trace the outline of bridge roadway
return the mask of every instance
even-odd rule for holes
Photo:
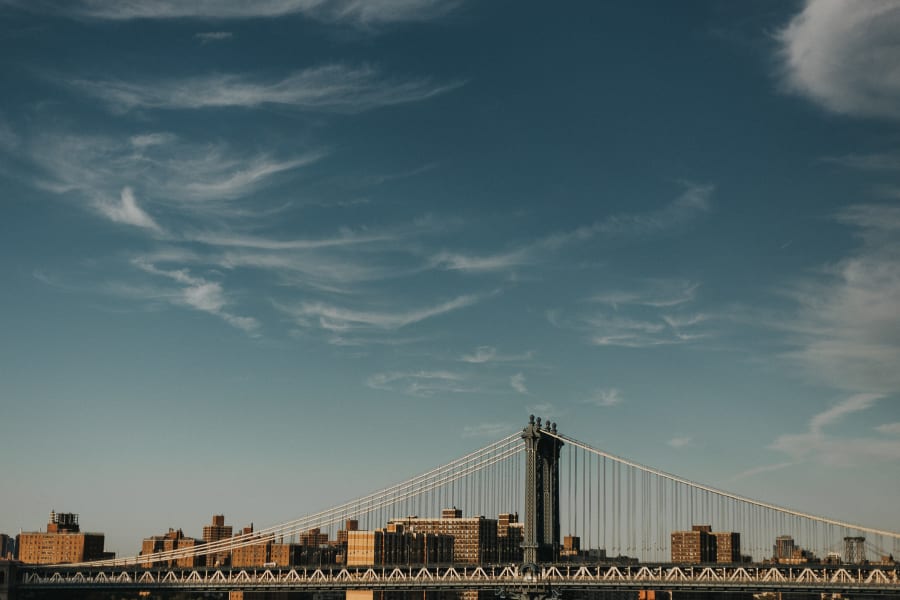
[[[471,566],[324,567],[266,568],[165,568],[107,567],[99,568],[21,565],[16,576],[18,592],[63,590],[156,591],[277,591],[340,592],[350,590],[409,591],[442,591],[485,590],[501,597],[538,598],[558,595],[570,596],[567,592],[639,590],[643,589],[715,592],[789,592],[858,594],[900,597],[900,567],[865,565],[702,565],[690,566],[666,564],[569,564],[541,565],[530,570],[517,565]]]

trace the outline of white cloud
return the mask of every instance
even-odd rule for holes
[[[177,79],[130,82],[114,80],[69,79],[67,84],[111,106],[114,110],[124,112],[137,109],[195,109],[221,107],[253,108],[265,105],[282,105],[302,110],[347,113],[356,113],[379,107],[419,101],[447,92],[463,84],[459,81],[440,84],[426,79],[411,79],[403,80],[386,78],[377,68],[367,65],[355,67],[339,64],[329,64],[294,72],[280,79],[266,81],[254,75],[236,74],[216,74]]]
[[[423,370],[412,372],[394,372],[380,373],[370,376],[365,383],[369,388],[387,391],[395,391],[409,395],[421,397],[428,397],[441,393],[474,393],[479,390],[463,385],[465,377],[460,374],[448,371],[429,371]]]
[[[433,306],[400,312],[383,312],[347,309],[323,303],[303,303],[295,307],[285,308],[295,319],[300,326],[309,327],[314,325],[326,330],[339,333],[361,329],[373,329],[394,330],[473,305],[482,299],[475,295],[464,295]]]
[[[2,113],[0,113],[0,150],[10,152],[16,150],[20,144],[20,139],[13,129],[4,117]]]
[[[692,444],[692,437],[688,436],[678,436],[680,437],[675,437],[669,440],[667,443],[670,447],[678,449],[686,447]]]
[[[592,344],[599,346],[616,346],[632,348],[640,348],[680,343],[682,341],[670,329],[665,322],[638,320],[620,317],[609,317],[602,315],[597,315],[583,320],[588,327],[589,338]]]
[[[495,358],[497,354],[497,349],[490,346],[479,346],[474,353],[461,356],[460,360],[464,362],[475,363],[484,363],[489,362]]]
[[[786,292],[799,306],[797,314],[782,325],[790,334],[789,341],[797,348],[785,354],[785,358],[804,368],[811,378],[851,392],[900,393],[900,321],[897,308],[900,304],[900,205],[856,205],[842,211],[838,217],[840,221],[856,228],[862,243],[850,256],[826,268],[821,278],[801,281]]]
[[[832,163],[849,168],[867,171],[900,171],[900,154],[892,153],[876,153],[872,154],[851,154],[840,156],[825,157],[823,160],[828,163]]]
[[[807,97],[833,112],[857,116],[900,118],[900,46],[900,4],[893,0],[848,1],[844,0],[807,0],[805,7],[779,34],[785,84],[790,90]]]
[[[622,213],[574,230],[549,236],[539,243],[545,248],[550,249],[567,244],[586,241],[598,235],[651,235],[683,227],[710,210],[715,185],[709,184],[699,184],[691,182],[683,182],[684,190],[676,199],[659,209],[640,213]]]
[[[434,267],[473,273],[504,271],[521,266],[537,264],[547,260],[548,253],[558,251],[569,245],[587,242],[601,235],[612,236],[636,236],[657,234],[683,227],[709,210],[715,185],[683,182],[684,190],[676,199],[661,208],[641,213],[623,213],[568,231],[554,233],[537,240],[503,252],[481,255],[444,251],[433,256],[431,261]],[[681,290],[682,294],[693,293],[693,290]]]
[[[548,318],[554,326],[582,330],[592,345],[638,348],[691,343],[711,336],[714,332],[707,323],[712,319],[709,314],[689,312],[689,304],[695,300],[700,283],[671,279],[647,279],[638,282],[630,288],[615,288],[589,297],[587,301],[594,304],[599,303],[609,307],[613,310],[583,311],[573,317],[564,317],[560,310],[548,312]]]
[[[56,131],[49,131],[34,137],[24,144],[23,154],[38,168],[33,184],[57,194],[74,194],[87,200],[87,205],[114,221],[158,229],[150,215],[176,211],[179,222],[187,226],[192,218],[210,219],[219,224],[231,217],[240,217],[246,224],[246,217],[265,215],[266,207],[256,202],[252,207],[236,206],[236,201],[256,192],[293,172],[316,162],[327,154],[323,151],[314,151],[283,157],[276,157],[239,150],[224,144],[198,144],[186,142],[167,132],[149,132],[121,138],[72,134]],[[123,187],[132,190],[127,194],[122,193]],[[140,207],[134,198],[141,198]]]
[[[731,478],[731,481],[735,481],[746,478],[755,476],[763,473],[772,472],[788,468],[796,464],[795,462],[781,462],[777,463],[755,467],[742,471]]]
[[[621,305],[637,305],[658,308],[671,307],[690,302],[695,299],[699,283],[684,280],[648,279],[640,282],[632,289],[625,290],[617,289],[606,291],[596,294],[589,298],[590,301],[609,305],[615,308]]]
[[[611,407],[620,404],[623,400],[620,391],[615,388],[610,388],[606,389],[598,389],[585,401],[588,403],[600,407]]]
[[[348,23],[361,26],[370,26],[399,22],[427,20],[442,16],[459,4],[459,0],[255,0],[251,2],[236,2],[232,0],[206,0],[199,2],[186,2],[179,0],[155,0],[151,2],[111,0],[74,0],[54,7],[54,3],[28,4],[23,0],[11,0],[35,11],[44,6],[74,17],[112,20],[151,19],[175,19],[192,18],[209,20],[267,18],[298,14],[328,22]]]
[[[895,422],[891,423],[886,423],[875,427],[875,429],[881,433],[888,434],[900,434],[900,422]]]
[[[119,201],[95,200],[94,205],[101,214],[114,222],[121,223],[152,230],[158,233],[162,232],[161,227],[138,205],[131,187],[126,187],[121,190]]]
[[[233,38],[233,33],[226,31],[216,31],[212,32],[200,32],[195,34],[194,37],[200,40],[201,44],[205,44],[213,42],[229,40]]]
[[[554,415],[553,418],[557,418],[563,414],[563,411],[554,404],[547,402],[527,406],[526,409],[529,414],[532,414],[546,422],[550,421],[550,417],[547,415]]]
[[[874,394],[859,394],[853,396],[823,412],[816,415],[810,420],[809,427],[811,433],[821,433],[824,428],[835,424],[841,421],[846,415],[866,410],[882,397]]]
[[[203,198],[232,198],[244,194],[262,181],[278,173],[289,171],[312,164],[320,160],[325,154],[321,152],[315,152],[299,157],[283,161],[271,160],[267,157],[258,157],[247,165],[226,174],[223,179],[202,181],[191,181],[184,186],[184,190],[191,196]]]
[[[464,425],[462,432],[462,437],[467,438],[477,437],[498,438],[515,431],[517,428],[512,426],[507,423],[480,423],[476,425]]]
[[[858,463],[879,460],[893,461],[900,460],[900,440],[877,438],[858,438],[836,435],[825,430],[840,424],[848,415],[867,410],[885,396],[876,394],[855,394],[824,411],[813,416],[810,420],[807,431],[795,434],[782,434],[769,447],[787,454],[796,462],[810,460],[833,466],[851,466]]]
[[[701,313],[683,316],[665,315],[662,317],[666,324],[675,330],[685,329],[704,322],[708,320],[708,316]]]
[[[189,240],[215,246],[248,248],[266,250],[305,250],[373,243],[396,240],[398,236],[394,233],[374,233],[370,232],[360,233],[344,231],[338,235],[326,238],[281,240],[276,239],[227,233],[203,232],[191,234]]]
[[[475,364],[520,362],[531,360],[535,354],[532,350],[521,354],[506,355],[498,353],[497,348],[490,346],[478,346],[473,353],[461,355],[459,361]]]
[[[511,387],[517,392],[521,394],[528,394],[528,390],[525,382],[525,378],[524,374],[520,372],[515,374],[511,376],[509,382]]]
[[[432,262],[438,268],[471,272],[484,272],[506,270],[531,263],[534,259],[531,250],[526,247],[505,253],[485,256],[477,256],[465,255],[460,253],[442,252],[433,257]]]
[[[220,283],[207,280],[193,275],[187,269],[170,270],[160,269],[152,264],[140,259],[135,259],[133,264],[145,272],[170,279],[182,285],[179,293],[170,295],[166,298],[173,304],[187,306],[217,316],[233,326],[251,335],[256,335],[260,325],[256,318],[236,315],[226,309],[229,302]]]
[[[145,148],[149,146],[165,145],[173,142],[177,140],[177,136],[174,134],[166,132],[156,132],[154,133],[140,134],[132,136],[128,139],[131,145],[138,148]]]

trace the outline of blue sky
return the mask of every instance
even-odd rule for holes
[[[40,529],[49,510],[79,512],[85,528],[107,532],[108,548],[130,556],[144,537],[177,526],[196,537],[214,512],[236,525],[278,523],[403,479],[522,428],[530,412],[557,421],[561,431],[595,446],[707,484],[810,512],[900,531],[896,502],[900,486],[900,3],[888,1],[582,3],[552,10],[542,3],[411,0],[269,0],[243,5],[226,2],[1,1],[0,18],[0,435],[3,447],[0,532]]]

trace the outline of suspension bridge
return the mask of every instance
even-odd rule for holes
[[[157,591],[293,591],[335,593],[357,590],[446,592],[477,591],[515,598],[579,597],[589,592],[647,590],[717,592],[795,592],[897,597],[900,593],[900,533],[811,514],[738,495],[622,458],[560,433],[555,424],[531,417],[524,429],[430,471],[362,497],[291,521],[199,545],[142,555],[66,565],[18,565],[0,583],[0,600],[64,590]],[[477,554],[373,553],[360,560],[344,549],[343,559],[327,564],[262,564],[254,566],[216,566],[213,558],[265,543],[288,543],[315,529],[332,535],[351,519],[363,531],[399,532],[440,522],[447,507],[456,507],[490,526],[476,541]],[[507,536],[517,536],[506,554],[497,550],[497,515],[507,515]],[[522,523],[510,515],[524,514]]]

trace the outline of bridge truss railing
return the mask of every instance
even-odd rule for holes
[[[422,566],[394,567],[294,569],[158,569],[46,568],[25,573],[19,590],[90,589],[128,590],[177,589],[183,590],[252,589],[307,591],[337,591],[358,589],[392,591],[414,590],[493,590],[498,593],[524,588],[555,588],[563,590],[700,589],[707,591],[800,591],[896,595],[900,590],[900,574],[897,567],[851,567],[770,565],[766,566],[716,565],[685,566],[652,564],[638,565],[557,565],[543,565],[539,573],[524,572],[514,565],[426,567]]]

